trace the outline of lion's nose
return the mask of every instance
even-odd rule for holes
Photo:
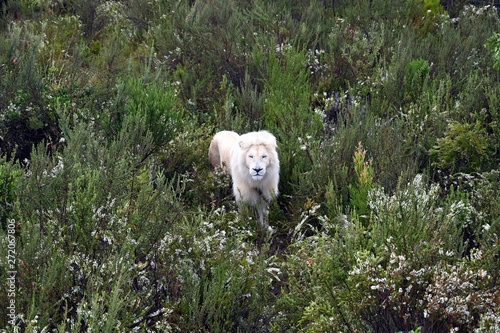
[[[263,168],[257,167],[255,167],[254,170],[257,174],[262,170],[263,170]]]

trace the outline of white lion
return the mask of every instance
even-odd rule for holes
[[[244,134],[240,136],[236,133],[231,131],[221,131],[214,136],[209,148],[209,159],[213,166],[223,166],[226,171],[231,175],[233,184],[233,193],[237,202],[241,209],[244,203],[256,207],[261,225],[263,227],[270,229],[267,223],[268,205],[273,197],[278,195],[279,170],[280,168],[278,155],[276,149],[277,145],[275,137],[267,131],[262,130],[258,132],[252,132]]]

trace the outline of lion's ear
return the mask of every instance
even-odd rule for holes
[[[240,142],[239,140],[239,145],[241,149],[245,150],[249,148],[250,146],[250,144],[249,143],[242,140]]]

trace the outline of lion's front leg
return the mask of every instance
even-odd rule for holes
[[[265,200],[260,200],[258,204],[256,206],[258,216],[260,225],[262,229],[268,232],[273,232],[273,229],[270,227],[268,222],[269,216],[268,201],[263,198]]]

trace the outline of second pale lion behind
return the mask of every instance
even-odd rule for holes
[[[225,170],[231,175],[233,184],[233,193],[240,208],[244,203],[256,207],[261,225],[268,228],[267,219],[268,205],[272,198],[278,195],[279,171],[279,158],[276,150],[277,146],[276,139],[272,134],[267,131],[252,132],[244,134],[240,136],[236,133],[231,131],[221,131],[215,135],[210,145],[209,152],[209,158],[213,166],[224,166]]]

